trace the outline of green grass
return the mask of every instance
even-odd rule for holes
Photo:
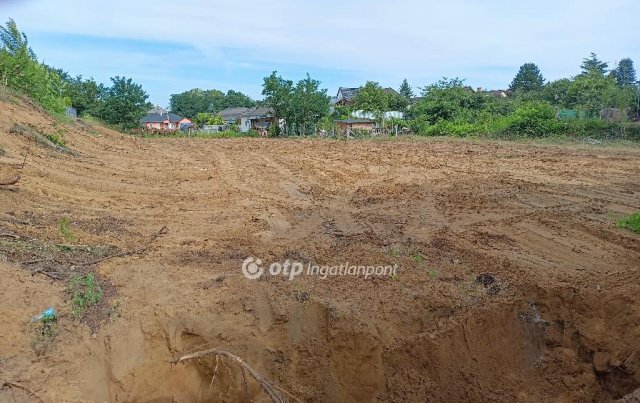
[[[46,135],[46,138],[54,144],[60,147],[66,148],[66,143],[61,133],[57,133],[59,134],[50,134]]]
[[[60,221],[59,226],[59,230],[61,234],[65,239],[65,240],[69,242],[73,242],[77,239],[76,238],[75,234],[71,231],[70,227],[71,221],[69,217],[63,217]]]
[[[89,273],[85,275],[76,274],[69,279],[69,287],[71,295],[71,302],[74,316],[77,318],[81,317],[87,308],[97,305],[102,299],[103,295],[103,291],[97,282],[93,273]]]
[[[422,263],[424,260],[424,258],[421,253],[417,253],[413,256],[413,260],[418,264]]]
[[[618,227],[629,230],[636,233],[640,234],[640,211],[639,211],[624,218],[618,221]]]

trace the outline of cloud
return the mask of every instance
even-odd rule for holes
[[[171,70],[184,74],[184,57],[191,58],[196,69],[213,66],[212,73],[226,75],[231,83],[239,83],[233,76],[252,79],[255,86],[260,86],[262,74],[271,70],[326,74],[333,86],[332,77],[355,77],[359,82],[345,82],[341,85],[357,85],[369,78],[395,87],[404,76],[416,84],[425,85],[444,75],[468,77],[471,85],[506,87],[520,64],[531,61],[538,63],[546,76],[551,79],[576,74],[582,58],[594,51],[610,63],[639,51],[639,35],[634,28],[640,6],[633,0],[610,0],[605,4],[592,0],[540,1],[488,0],[481,2],[466,0],[433,1],[403,0],[392,1],[368,0],[339,1],[277,0],[266,2],[256,0],[171,2],[163,0],[145,3],[116,0],[110,2],[61,0],[54,2],[32,0],[3,4],[0,14],[15,18],[22,30],[40,37],[48,35],[69,35],[159,43],[181,46],[189,55],[170,57],[150,54],[139,59],[134,56],[135,50],[109,47],[108,54],[92,51],[92,57],[108,58],[136,65],[139,72],[145,66],[156,74],[170,74],[166,78],[172,81]],[[70,56],[74,49],[57,50]],[[163,70],[153,64],[170,66]],[[36,49],[40,55],[50,52]],[[150,53],[139,48],[138,53]]]

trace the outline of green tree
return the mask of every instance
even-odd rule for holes
[[[97,116],[100,112],[103,97],[105,93],[105,89],[104,85],[98,83],[92,78],[85,80],[80,76],[73,78],[63,72],[63,88],[62,93],[71,100],[71,104],[77,111],[79,115],[83,115],[88,114]]]
[[[365,85],[361,87],[353,99],[354,110],[361,110],[365,112],[372,112],[377,116],[381,116],[385,112],[389,110],[391,98],[388,92],[376,82],[367,81]]]
[[[5,86],[13,88],[30,96],[47,110],[61,114],[70,103],[62,94],[62,81],[57,73],[38,61],[35,54],[29,46],[27,36],[20,31],[13,20],[9,20],[4,26],[0,26],[0,78]]]
[[[143,90],[142,86],[133,82],[131,78],[121,77],[117,76],[111,78],[112,86],[106,90],[102,110],[100,117],[108,123],[119,126],[125,129],[129,129],[137,127],[140,119],[144,116],[151,106],[147,101],[148,97],[147,93]]]
[[[217,112],[225,108],[225,95],[222,91],[216,90],[204,90],[195,88],[179,94],[173,94],[170,98],[170,109],[173,113],[193,119],[199,113],[210,113]]]
[[[293,86],[293,82],[285,79],[278,75],[277,71],[273,71],[271,75],[264,78],[262,95],[265,95],[265,104],[272,108],[274,111],[276,122],[279,122],[279,119],[285,119],[285,127],[291,122],[292,112]],[[280,127],[276,125],[275,130],[277,135],[279,135]]]
[[[633,60],[629,58],[623,58],[619,63],[617,67],[614,71],[614,74],[619,87],[622,88],[632,87],[636,86],[636,72],[634,66]]]
[[[486,96],[475,93],[469,88],[464,86],[464,81],[458,78],[450,79],[445,78],[432,85],[425,87],[422,92],[424,99],[414,105],[411,111],[414,116],[422,116],[424,120],[432,124],[442,121],[448,121],[467,122],[472,120],[478,110],[482,109]]]
[[[523,93],[541,90],[545,81],[537,65],[533,63],[526,63],[520,67],[519,71],[513,80],[509,88],[511,91],[518,92],[523,92]]]
[[[290,119],[295,126],[296,130],[299,134],[309,134],[321,118],[327,115],[329,108],[329,99],[326,89],[320,89],[320,81],[312,79],[308,73],[306,78],[299,81],[293,89],[292,96]]]
[[[583,63],[581,65],[582,72],[581,75],[594,74],[604,76],[608,67],[608,63],[601,61],[596,54],[592,52],[588,58],[583,59]]]
[[[577,76],[573,82],[567,94],[567,98],[572,106],[578,109],[583,110],[593,117],[599,116],[601,109],[609,107],[618,107],[621,105],[616,105],[616,97],[619,90],[615,78],[611,76],[603,76],[599,70],[592,70],[588,73]]]
[[[414,95],[413,91],[406,78],[405,78],[401,84],[399,90],[399,94],[403,97],[408,100],[414,97]]]
[[[256,107],[256,102],[248,96],[240,92],[232,90],[228,90],[224,98],[223,102],[222,109],[230,107]]]
[[[573,83],[572,80],[566,78],[547,83],[544,87],[542,93],[542,98],[551,104],[558,107],[565,108],[571,108],[575,106],[575,100],[571,100],[571,88]]]
[[[205,112],[199,112],[193,119],[193,123],[199,127],[201,127],[204,125],[224,125],[225,122],[222,116],[218,114],[209,113]]]

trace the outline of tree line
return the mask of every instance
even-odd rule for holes
[[[414,133],[428,135],[517,134],[535,136],[558,133],[599,131],[608,133],[628,129],[628,125],[612,125],[600,120],[600,112],[612,107],[624,115],[637,116],[638,84],[633,61],[625,57],[612,69],[593,53],[582,61],[579,73],[573,77],[547,82],[535,62],[522,65],[509,86],[508,96],[503,97],[484,91],[475,91],[459,78],[447,79],[419,88],[418,98],[405,78],[396,91],[384,88],[377,82],[368,81],[361,86],[348,105],[331,105],[325,88],[308,74],[297,82],[284,78],[275,71],[263,79],[262,90],[263,100],[254,100],[239,91],[193,89],[170,96],[170,110],[176,114],[190,118],[197,124],[222,124],[223,120],[218,113],[227,107],[271,107],[279,124],[270,128],[276,134],[301,135],[314,133],[318,128],[331,129],[335,120],[351,117],[354,111],[369,112],[379,119],[385,111],[403,111],[406,119],[384,123],[410,127]],[[93,116],[123,129],[138,127],[139,121],[151,107],[146,91],[130,78],[117,76],[111,78],[109,86],[99,83],[92,78],[73,77],[63,70],[56,69],[39,62],[24,33],[20,32],[14,21],[10,19],[0,30],[0,79],[4,85],[27,94],[52,113],[63,113],[68,106],[73,106],[81,116]],[[574,120],[560,121],[557,117],[563,113]]]

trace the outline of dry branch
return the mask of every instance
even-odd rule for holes
[[[44,402],[44,401],[37,393],[26,387],[17,383],[8,381],[4,381],[1,386],[0,389],[2,389],[6,387],[9,387],[21,389],[30,394],[27,397],[33,396],[39,400],[39,401]]]
[[[251,367],[243,360],[241,358],[230,352],[219,348],[210,349],[188,354],[170,361],[172,364],[176,364],[212,355],[216,356],[216,359],[225,357],[228,358],[237,364],[243,372],[243,377],[247,378],[244,371],[248,371],[249,373],[269,396],[274,403],[286,403],[290,401],[290,398],[295,401],[300,402],[297,398],[278,386]],[[214,377],[216,375],[214,371]]]
[[[101,258],[86,262],[74,262],[75,265],[80,266],[91,266],[102,262],[109,259],[120,257],[140,254],[146,251],[157,238],[168,233],[168,228],[164,225],[159,231],[151,235],[147,241],[142,247],[118,253],[106,256]]]

